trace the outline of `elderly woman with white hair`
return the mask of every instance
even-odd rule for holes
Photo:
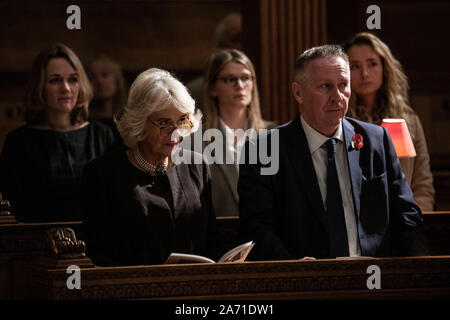
[[[117,127],[127,148],[114,151],[92,162],[86,166],[83,178],[85,208],[83,217],[84,233],[88,256],[98,265],[110,266],[119,265],[162,264],[172,252],[204,255],[215,259],[215,214],[212,207],[210,174],[209,168],[202,160],[200,155],[188,150],[182,150],[190,155],[182,157],[193,161],[181,163],[172,160],[172,155],[177,149],[183,134],[187,135],[196,130],[202,114],[195,113],[195,103],[184,86],[167,71],[153,68],[140,74],[131,86],[127,104],[117,122]]]

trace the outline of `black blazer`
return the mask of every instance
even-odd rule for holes
[[[83,219],[83,235],[87,248],[87,255],[98,265],[122,265],[159,264],[164,262],[171,252],[177,252],[204,255],[213,259],[217,258],[215,247],[216,224],[211,198],[211,185],[209,167],[200,160],[200,164],[180,164],[170,168],[167,172],[166,184],[167,188],[155,193],[151,189],[156,187],[152,182],[153,178],[148,174],[137,169],[129,161],[124,150],[117,150],[86,165],[83,177],[84,210]],[[184,150],[193,156],[201,158],[201,155]]]
[[[278,128],[279,140],[279,171],[273,175],[260,175],[261,164],[241,164],[238,186],[240,202],[240,234],[243,240],[254,240],[256,243],[250,258],[263,260],[282,259],[296,259],[306,257],[329,258],[329,244],[327,220],[316,175],[306,137],[298,115],[293,121]],[[401,171],[399,161],[387,131],[380,126],[369,124],[349,118],[343,118],[343,129],[348,160],[361,255],[368,256],[387,256],[424,255],[428,254],[422,227],[421,211],[414,202],[412,192]],[[356,133],[363,135],[364,145],[360,150],[352,148],[352,137]],[[269,150],[277,150],[270,144],[272,132],[267,135],[258,137],[257,144],[268,142]],[[244,154],[248,155],[249,143]]]

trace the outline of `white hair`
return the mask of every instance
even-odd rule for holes
[[[140,141],[145,140],[147,133],[145,128],[148,117],[155,112],[163,110],[169,107],[173,107],[183,113],[187,113],[193,125],[192,133],[198,129],[202,115],[200,111],[195,112],[195,102],[188,92],[184,85],[167,71],[156,68],[151,68],[141,73],[132,84],[130,89],[127,103],[120,118],[116,122],[118,130],[125,144],[129,147],[134,147]]]

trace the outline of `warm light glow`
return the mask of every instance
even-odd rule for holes
[[[415,149],[406,123],[404,119],[383,119],[381,126],[383,126],[387,130],[390,135],[398,157],[400,158],[405,157],[415,157],[416,155]]]

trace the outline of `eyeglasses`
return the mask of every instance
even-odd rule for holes
[[[238,85],[238,81],[239,79],[244,87],[249,86],[253,81],[254,77],[250,75],[244,75],[239,77],[231,76],[220,77],[216,79],[222,81],[226,84],[228,85],[237,86]]]
[[[193,124],[190,119],[187,117],[186,118],[180,119],[178,120],[176,125],[171,121],[167,120],[163,120],[158,123],[149,118],[148,120],[156,127],[160,129],[160,134],[164,136],[170,136],[173,132],[174,130],[179,129],[183,129],[189,131],[193,128]]]

